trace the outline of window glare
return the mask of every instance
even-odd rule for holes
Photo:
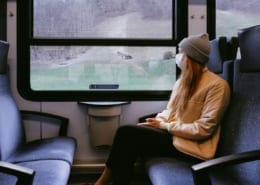
[[[33,34],[35,38],[114,38],[162,38],[167,39],[172,38],[172,0],[164,0],[162,1],[154,0],[79,0],[34,0],[34,19]]]

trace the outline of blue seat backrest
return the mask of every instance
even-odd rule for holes
[[[225,58],[226,53],[225,52],[227,48],[227,41],[226,37],[219,37],[219,38],[211,40],[210,42],[211,46],[211,51],[209,56],[209,60],[207,64],[207,67],[213,72],[221,75],[223,71],[223,65]]]
[[[207,65],[208,69],[217,74],[227,81],[229,84],[232,91],[233,88],[233,67],[234,63],[233,63],[236,58],[237,51],[238,39],[235,37],[228,38],[223,36],[219,37],[210,41],[211,47],[211,51],[209,56],[209,60]]]
[[[20,117],[19,111],[13,98],[10,91],[8,75],[7,74],[7,57],[9,46],[8,42],[0,41],[0,159],[4,161],[8,159],[11,154],[16,150],[23,141],[24,143],[24,132]]]
[[[252,150],[260,149],[260,76],[260,26],[255,26],[250,28],[242,29],[238,34],[239,43],[241,54],[241,59],[235,62],[234,79],[234,84],[231,102],[229,108],[224,117],[222,124],[222,134],[219,146],[218,155],[220,156],[228,154],[237,153]],[[226,172],[221,171],[228,174],[242,184],[260,184],[260,179],[259,175],[260,169],[260,162],[256,161],[240,165],[233,167]]]

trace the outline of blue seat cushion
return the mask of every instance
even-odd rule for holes
[[[153,185],[170,185],[174,184],[183,185],[193,184],[192,173],[190,168],[191,164],[188,163],[174,158],[169,158],[164,157],[160,158],[155,158],[149,159],[146,163],[147,174],[148,174],[150,180]]]
[[[33,185],[67,185],[69,176],[70,174],[70,165],[66,161],[58,160],[43,160],[39,161],[33,161],[29,162],[17,163],[15,164],[19,165],[35,170],[35,174],[33,182]],[[12,185],[16,184],[16,177],[12,176],[13,175],[8,175],[1,173],[0,174],[0,183],[4,185]]]
[[[16,183],[16,177],[14,177],[11,175],[5,174],[0,172],[0,180],[1,184],[5,185],[3,184],[10,185],[15,185]]]
[[[44,160],[63,160],[67,162],[72,165],[74,153],[75,153],[76,144],[75,139],[68,137],[56,137],[54,138],[50,138],[41,140],[37,140],[30,142],[19,149],[14,153],[12,155],[7,161],[8,162],[14,163],[31,161]]]
[[[36,173],[35,174],[34,181],[33,185],[67,185],[69,176],[70,176],[70,172],[71,166],[66,161],[58,160],[42,160],[40,161],[35,161],[29,162],[19,163],[19,165],[33,169]]]
[[[191,168],[190,168],[192,164],[178,159],[167,157],[163,157],[159,158],[154,158],[147,160],[145,165],[148,176],[150,180],[153,185],[174,185],[172,184],[181,185],[185,185],[194,184],[193,179]],[[226,168],[224,172],[221,168],[216,170],[209,174],[213,185],[242,185],[237,178],[235,174],[229,173],[234,171],[232,171],[232,167],[230,168]]]

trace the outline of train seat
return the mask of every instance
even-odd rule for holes
[[[259,25],[243,29],[238,32],[238,36],[241,55],[241,58],[235,62],[234,79],[234,85],[231,103],[222,123],[222,135],[219,146],[218,156],[224,156],[193,166],[192,168],[194,175],[195,184],[209,184],[216,181],[220,184],[227,184],[226,179],[232,180],[232,184],[245,184],[256,185],[260,184],[260,179],[259,175],[260,167],[260,137],[259,133],[260,127],[260,55],[259,51],[260,45],[260,25]]]
[[[45,185],[49,184],[62,185],[67,185],[76,147],[76,140],[73,138],[66,135],[67,133],[68,119],[60,116],[47,113],[32,111],[20,111],[17,106],[11,94],[7,66],[7,55],[9,47],[8,42],[0,41],[0,159],[1,157],[0,166],[0,184],[15,184],[16,178],[17,176],[18,184],[27,185],[33,184],[34,185]],[[43,123],[54,124],[60,126],[59,135],[60,136],[48,138],[41,138],[37,140],[27,142],[25,137],[26,137],[23,120],[38,120],[34,123]]]
[[[255,185],[260,184],[260,180],[259,175],[260,165],[259,161],[254,161],[260,158],[260,135],[258,134],[260,127],[260,87],[259,83],[260,79],[260,53],[255,50],[260,47],[260,26],[249,29],[242,30],[239,34],[239,42],[241,50],[241,60],[234,61],[234,74],[232,80],[233,91],[230,105],[222,121],[222,134],[217,153],[216,158],[202,163],[194,164],[167,157],[161,157],[149,159],[145,162],[146,171],[150,180],[152,185],[192,184],[201,185],[219,184],[224,185],[236,184],[239,185],[246,184]],[[251,162],[240,164],[237,163],[249,160]],[[235,166],[226,167],[227,164],[236,164]],[[213,168],[218,165],[221,168]]]

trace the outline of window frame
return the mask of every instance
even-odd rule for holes
[[[85,46],[140,46],[177,47],[177,43],[183,38],[187,36],[188,30],[188,0],[175,0],[175,15],[172,16],[177,18],[173,22],[173,32],[172,39],[118,39],[100,39],[90,38],[84,39],[80,38],[58,39],[33,38],[33,0],[28,0],[27,2],[17,1],[17,66],[18,67],[17,74],[17,85],[19,94],[26,99],[37,101],[121,101],[144,100],[168,100],[171,91],[141,91],[105,90],[67,91],[36,91],[30,88],[30,45],[43,46],[54,46],[58,45],[65,46],[70,45]]]
[[[6,42],[7,36],[7,30],[6,32],[7,28],[7,0],[4,0],[0,1],[0,40],[5,40]]]

